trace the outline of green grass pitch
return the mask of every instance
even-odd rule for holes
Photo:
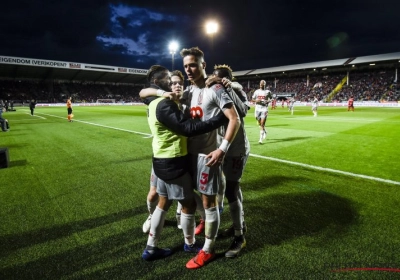
[[[251,152],[241,184],[244,196],[245,219],[248,226],[247,246],[237,259],[225,259],[224,252],[230,245],[230,239],[218,239],[216,245],[218,258],[203,268],[193,271],[185,269],[185,264],[193,255],[183,252],[183,237],[175,222],[175,203],[170,209],[159,246],[174,248],[175,253],[166,259],[149,262],[142,261],[141,256],[148,237],[142,231],[142,225],[147,216],[146,203],[151,163],[151,140],[147,123],[145,106],[116,106],[86,107],[74,106],[74,123],[66,122],[66,107],[36,107],[35,116],[30,116],[28,108],[17,107],[17,111],[4,113],[11,125],[9,133],[0,132],[0,146],[9,148],[10,166],[0,170],[0,279],[270,279],[398,279],[400,275],[400,235],[399,231],[400,203],[400,174],[399,169],[400,147],[400,108],[356,108],[355,112],[347,112],[346,107],[319,107],[318,117],[313,117],[310,107],[296,107],[293,116],[283,107],[270,111],[267,123],[268,136],[263,145],[258,144],[259,131],[252,108],[245,120],[245,126],[251,145]],[[229,207],[225,205],[220,228],[224,229],[230,225]]]

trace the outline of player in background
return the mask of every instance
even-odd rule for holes
[[[189,138],[188,145],[188,150],[192,160],[192,176],[198,191],[202,194],[203,205],[205,209],[206,216],[205,225],[205,242],[203,247],[196,257],[190,260],[186,265],[187,268],[194,269],[202,267],[211,261],[215,258],[215,242],[220,222],[220,218],[216,198],[221,180],[222,172],[221,164],[225,155],[229,148],[240,126],[240,119],[231,98],[222,85],[216,84],[209,88],[206,87],[206,63],[204,59],[204,54],[198,47],[193,47],[189,49],[183,49],[180,53],[183,59],[183,65],[187,76],[192,85],[187,88],[184,93],[184,97],[188,102],[193,120],[204,121],[214,116],[222,111],[229,120],[229,122],[225,129],[218,129],[206,134]]]
[[[5,103],[0,98],[0,126],[3,132],[8,132],[9,130],[8,120],[3,118],[2,114],[4,110],[5,113],[6,111]]]
[[[72,120],[74,116],[73,114],[72,103],[72,99],[70,96],[67,101],[67,105],[66,103],[67,109],[67,118],[69,122],[70,122],[74,121]]]
[[[273,97],[272,101],[271,102],[271,109],[273,110],[277,108],[277,101],[276,97]]]
[[[266,88],[266,81],[261,79],[260,84],[260,88],[255,91],[252,97],[252,99],[255,103],[256,104],[255,109],[255,116],[258,122],[259,127],[260,129],[260,133],[259,142],[261,145],[264,139],[265,139],[267,134],[267,130],[265,128],[265,124],[267,119],[268,113],[268,105],[271,100],[271,91]]]
[[[36,102],[34,99],[32,99],[29,104],[30,112],[31,112],[31,116],[35,115],[34,114],[34,110],[36,106],[37,103]]]
[[[294,107],[295,99],[296,98],[292,97],[289,99],[289,109],[288,109],[291,113],[292,116],[294,112]]]
[[[348,101],[348,111],[353,111],[354,113],[354,100],[353,96],[350,96],[349,100]]]
[[[315,96],[312,102],[312,111],[314,115],[314,117],[317,117],[318,104],[318,100],[316,96]]]

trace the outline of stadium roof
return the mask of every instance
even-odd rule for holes
[[[0,56],[0,78],[27,79],[36,79],[45,80],[52,79],[57,80],[80,81],[87,81],[113,83],[121,83],[144,84],[146,81],[146,76],[148,70],[122,67],[87,64],[83,63],[45,60],[39,59],[15,57]]]
[[[324,68],[324,70],[331,68],[339,68],[356,66],[367,65],[374,63],[380,64],[387,63],[400,65],[400,52],[393,53],[376,55],[369,56],[348,58],[333,60],[291,65],[275,67],[249,70],[239,71],[233,72],[233,76],[242,78],[264,74],[275,73],[280,73],[292,71],[311,70],[316,69],[320,69]]]
[[[112,66],[97,65],[73,62],[57,61],[28,58],[0,56],[0,78],[23,79],[57,80],[80,81],[86,81],[114,83],[146,84],[147,69],[141,69]],[[337,69],[359,65],[382,64],[387,64],[400,65],[400,52],[393,53],[349,58],[300,64],[275,67],[258,69],[246,70],[233,72],[234,76],[241,79],[255,77],[272,73],[297,72],[303,70],[324,69]]]

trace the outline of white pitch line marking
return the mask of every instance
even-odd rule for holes
[[[102,127],[110,129],[132,133],[146,136],[144,137],[142,138],[151,138],[152,134],[139,132],[130,130],[113,127],[99,124],[89,122],[85,121],[79,120],[74,119],[73,122],[78,122],[95,126]],[[68,120],[64,117],[62,117],[54,115],[41,113],[41,114],[53,117]]]
[[[45,119],[47,118],[37,115],[32,115],[30,113],[26,113],[27,115],[31,115],[32,117],[37,117],[38,118]]]
[[[399,185],[400,185],[400,182],[395,181],[371,176],[353,173],[344,171],[327,168],[306,164],[280,159],[264,156],[254,154],[250,154],[250,156],[269,160],[273,161],[280,162],[292,165],[295,165],[308,168],[327,172],[336,173],[353,177],[356,177],[375,181],[392,184]]]

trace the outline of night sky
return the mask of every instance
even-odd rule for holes
[[[171,41],[178,41],[179,49],[198,46],[205,52],[208,73],[214,64],[228,64],[236,71],[287,65],[344,58],[388,53],[400,51],[400,1],[375,0],[301,1],[290,0],[268,1],[190,1],[107,1],[97,0],[61,1],[18,1],[3,2],[0,20],[0,55],[85,63],[146,69],[155,63],[171,68],[171,57],[168,46]],[[204,26],[208,19],[213,19],[219,22],[219,31],[212,37],[206,34]],[[175,57],[175,68],[182,69],[182,61],[178,51]]]

